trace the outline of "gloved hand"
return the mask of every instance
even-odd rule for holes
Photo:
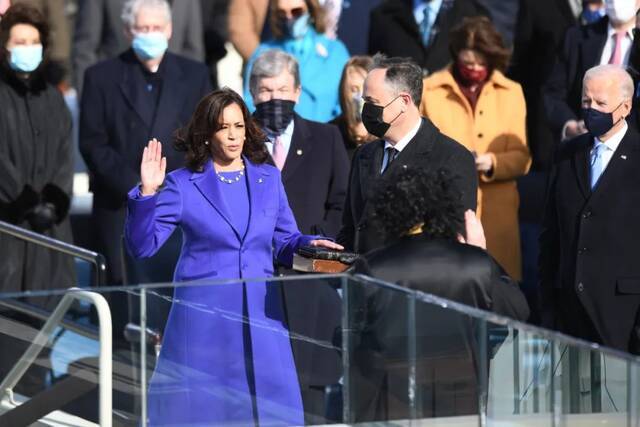
[[[41,194],[41,199],[43,203],[53,204],[56,218],[55,223],[59,223],[68,215],[71,202],[68,194],[54,184],[48,183],[43,188]]]
[[[57,219],[55,207],[52,203],[48,203],[44,202],[37,205],[27,213],[26,218],[30,225],[33,231],[40,233],[48,230],[56,223]]]
[[[40,200],[39,194],[29,185],[25,185],[19,196],[13,201],[6,206],[6,220],[14,224],[19,224],[25,220],[27,213],[34,209]]]

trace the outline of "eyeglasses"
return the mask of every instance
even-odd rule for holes
[[[287,9],[277,9],[277,16],[282,19],[288,19],[290,15],[294,20],[298,18],[308,12],[306,7],[295,7],[297,8]]]

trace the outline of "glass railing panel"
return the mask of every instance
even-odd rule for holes
[[[360,277],[304,275],[265,280],[204,282],[91,289],[106,300],[112,320],[109,386],[111,425],[254,425],[317,425],[375,423],[406,425],[491,426],[574,426],[607,425],[640,427],[640,365],[635,358],[428,295]],[[89,308],[79,317],[66,316],[61,324],[54,325],[31,369],[37,373],[35,384],[29,374],[14,386],[14,400],[32,399],[16,411],[6,391],[0,404],[0,425],[19,425],[1,417],[60,417],[70,425],[97,425],[100,421],[100,349],[97,309],[83,301]],[[0,295],[0,383],[24,353],[66,292]],[[37,307],[32,317],[24,306]]]

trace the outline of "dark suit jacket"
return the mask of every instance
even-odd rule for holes
[[[422,235],[402,237],[396,242],[367,254],[355,263],[355,272],[365,274],[385,281],[520,320],[526,320],[530,311],[519,287],[484,250],[453,241],[427,239]],[[406,294],[379,287],[358,287],[350,295],[352,306],[356,307],[353,330],[355,329],[351,367],[352,409],[357,421],[380,421],[410,417],[407,395],[410,354],[409,349],[409,327],[411,320]],[[415,306],[416,348],[416,378],[418,417],[438,417],[476,414],[478,410],[478,349],[474,323],[468,316],[430,304],[417,302]]]
[[[139,112],[144,108],[143,103],[134,96],[136,89],[133,76],[140,64],[132,51],[128,50],[116,58],[98,63],[87,70],[84,90],[81,101],[80,132],[80,150],[90,171],[91,187],[94,194],[93,215],[96,221],[97,247],[106,256],[110,269],[110,280],[121,281],[120,262],[120,238],[124,224],[125,205],[127,194],[139,181],[139,169],[143,149],[150,138],[155,137],[163,143],[163,153],[167,158],[168,171],[184,166],[183,154],[173,150],[173,134],[176,129],[187,124],[199,100],[211,90],[210,82],[206,66],[191,60],[166,52],[162,63],[163,81],[155,118],[151,121],[144,120]]]
[[[559,140],[559,135],[552,133],[547,118],[543,102],[542,89],[545,82],[549,79],[556,59],[557,50],[562,44],[566,30],[578,23],[567,0],[521,0],[514,40],[514,52],[508,76],[522,85],[527,106],[527,124],[528,140],[532,153],[534,170],[547,170],[551,168],[551,156],[555,145]]]
[[[579,118],[582,93],[582,82],[585,72],[594,66],[598,65],[607,39],[608,18],[606,17],[593,24],[585,26],[577,26],[569,29],[566,33],[562,47],[559,53],[552,72],[544,87],[544,100],[547,117],[553,131],[559,136],[565,123],[570,120]]]
[[[449,51],[449,31],[465,17],[479,15],[487,15],[486,11],[472,0],[444,0],[434,26],[436,32],[430,46],[426,49],[421,40],[420,31],[413,14],[413,0],[386,0],[371,12],[369,32],[369,53],[374,54],[380,52],[389,56],[408,57],[412,58],[430,74],[446,66],[451,60],[451,55]]]
[[[294,118],[294,130],[285,165],[282,171],[282,178],[289,203],[301,232],[307,234],[319,234],[334,238],[340,229],[349,173],[349,161],[341,135],[335,126],[316,122],[304,119],[296,114]]]
[[[555,327],[567,333],[625,351],[639,352],[637,345],[638,309],[640,305],[640,265],[637,254],[640,231],[638,212],[640,205],[640,135],[630,127],[600,179],[594,191],[590,189],[590,151],[594,140],[588,133],[563,144],[557,155],[551,174],[543,230],[540,240],[540,266],[543,318],[547,327]]]
[[[73,37],[73,64],[76,89],[82,90],[85,70],[99,61],[113,58],[129,47],[125,35],[121,16],[125,0],[79,0],[78,5],[78,12],[75,20],[76,24]],[[172,24],[173,28],[172,37],[169,43],[169,51],[199,61],[205,60],[201,4],[198,0],[170,1],[172,8]]]
[[[347,198],[344,209],[342,226],[337,241],[349,250],[353,250],[363,253],[382,246],[380,234],[370,219],[368,202],[371,192],[376,190],[376,181],[380,176],[384,150],[384,141],[379,140],[361,146],[357,149],[352,162]],[[391,164],[384,173],[400,168],[417,167],[433,169],[447,168],[458,177],[458,186],[462,194],[462,204],[465,209],[476,210],[478,181],[474,159],[470,152],[457,142],[441,133],[429,119],[423,118],[421,127],[416,135]]]

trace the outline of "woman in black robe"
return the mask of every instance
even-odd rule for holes
[[[48,31],[45,19],[36,9],[20,4],[9,8],[0,21],[0,220],[67,242],[73,241],[68,214],[72,191],[73,169],[73,153],[71,143],[71,118],[62,96],[57,89],[45,82],[42,71],[48,47]],[[68,288],[75,284],[74,264],[71,257],[17,239],[0,232],[0,293],[49,290]],[[26,347],[27,342],[3,334],[0,338],[0,379]],[[44,376],[41,368],[39,372],[29,371],[21,384],[24,390],[35,392],[40,389]],[[39,328],[39,324],[33,320],[0,308],[0,322],[9,318]],[[26,301],[51,310],[57,301],[52,298],[34,298]]]

